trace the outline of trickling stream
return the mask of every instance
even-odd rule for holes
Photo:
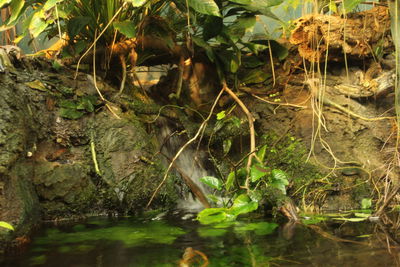
[[[123,218],[92,218],[79,223],[70,223],[58,226],[46,226],[34,235],[31,245],[19,254],[8,254],[0,261],[0,265],[5,267],[28,266],[119,266],[201,266],[200,264],[190,265],[183,265],[182,258],[185,250],[190,247],[206,256],[210,266],[352,266],[395,266],[397,251],[392,249],[390,254],[385,246],[384,237],[375,231],[377,226],[371,222],[354,223],[348,222],[344,223],[324,222],[311,227],[302,224],[288,225],[261,220],[242,221],[218,226],[204,226],[190,220],[183,221],[179,216],[171,215],[162,220]],[[197,259],[202,263],[202,259],[196,254]]]

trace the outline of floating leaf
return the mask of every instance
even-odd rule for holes
[[[254,231],[256,235],[267,235],[273,233],[278,226],[279,225],[275,223],[263,222],[256,222],[258,223],[253,223],[243,224],[239,225],[234,228],[234,231],[237,232]]]
[[[2,221],[0,221],[0,227],[1,227],[14,231],[14,227],[10,224],[6,222]]]
[[[209,237],[217,237],[225,235],[227,232],[227,230],[226,229],[222,229],[210,228],[200,227],[202,228],[198,228],[197,231],[200,237],[206,238]]]
[[[197,218],[202,224],[206,224],[217,223],[225,221],[227,217],[226,209],[224,208],[207,208],[209,209],[205,209],[198,214]]]
[[[221,190],[222,188],[222,183],[218,178],[210,176],[207,176],[200,178],[200,181],[205,184],[214,189]]]
[[[333,218],[334,220],[338,220],[352,222],[359,222],[367,220],[367,218],[345,218],[341,217],[343,218]]]
[[[218,5],[212,0],[188,0],[189,6],[193,8],[196,11],[203,14],[210,15],[214,16],[221,17],[221,14],[220,14]]]
[[[35,81],[27,82],[24,84],[30,87],[30,88],[38,90],[44,92],[48,91],[45,85],[39,80],[33,80]]]

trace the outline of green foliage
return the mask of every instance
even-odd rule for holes
[[[78,100],[62,100],[57,104],[60,106],[59,115],[64,118],[71,119],[78,119],[80,118],[87,113],[89,113],[94,112],[98,99],[94,96],[85,96],[78,98]]]
[[[0,221],[0,227],[8,229],[14,231],[14,227],[10,224],[6,222],[2,221]]]
[[[370,209],[372,206],[372,199],[370,198],[363,198],[361,201],[361,205],[362,209]]]

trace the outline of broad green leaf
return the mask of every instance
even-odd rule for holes
[[[286,173],[281,170],[277,169],[273,169],[271,173],[271,179],[270,186],[274,187],[280,190],[284,194],[286,195],[286,187],[289,183],[288,179],[287,181],[287,177]]]
[[[230,172],[227,178],[225,186],[226,190],[229,191],[231,187],[232,187],[235,180],[235,172],[233,171],[231,172]]]
[[[221,14],[220,14],[218,5],[212,0],[188,0],[189,6],[193,8],[196,11],[202,14],[215,16],[220,17],[221,17]]]
[[[81,33],[82,29],[83,29],[91,22],[91,18],[90,17],[82,16],[77,16],[68,20],[67,26],[68,36],[71,38],[73,38],[80,33]]]
[[[71,119],[78,119],[84,115],[84,112],[77,111],[76,109],[62,108],[59,111],[59,115],[64,118]]]
[[[148,0],[123,0],[126,2],[133,3],[131,4],[135,7],[140,7],[144,5],[147,1]]]
[[[285,59],[288,55],[289,53],[287,48],[276,41],[275,40],[267,39],[254,39],[250,42],[257,44],[261,46],[260,48],[263,48],[263,46],[265,47],[264,50],[267,49],[271,49],[271,51],[274,57],[276,57],[280,60],[281,60]]]
[[[209,209],[205,209],[198,214],[197,219],[198,220],[203,224],[206,224],[217,223],[225,221],[227,217],[226,209],[224,208],[207,208]]]
[[[0,221],[0,227],[8,229],[14,231],[14,227],[10,224],[6,222],[2,221]]]
[[[351,12],[363,1],[361,0],[343,0],[342,3],[343,3],[342,12],[344,14]]]
[[[267,146],[265,145],[263,146],[258,150],[257,155],[257,156],[262,163],[264,160]]]
[[[40,12],[36,12],[32,18],[32,19],[29,26],[29,30],[32,36],[32,38],[34,38],[38,37],[40,33],[41,33],[46,29],[48,25],[41,17]]]
[[[240,76],[243,76],[243,78],[241,78],[241,82],[245,84],[253,84],[262,83],[272,76],[271,73],[267,72],[260,68],[256,68],[251,70]]]
[[[69,100],[67,100],[63,99],[65,100],[61,100],[58,105],[63,108],[65,108],[76,109],[77,107],[77,103],[73,102],[75,101]]]
[[[43,10],[46,11],[52,8],[57,4],[65,0],[49,0],[47,1],[46,2],[43,7]]]
[[[254,182],[258,181],[258,180],[266,175],[268,171],[263,165],[259,164],[254,164],[251,166],[250,173],[251,181]]]
[[[204,48],[206,52],[207,57],[209,58],[211,62],[214,62],[215,60],[215,56],[213,50],[213,48],[205,41],[201,38],[195,37],[197,36],[192,36],[192,39],[194,43],[200,47]]]
[[[132,22],[134,21],[128,20],[124,21],[120,21],[122,22],[117,21],[113,23],[114,28],[124,35],[128,38],[134,38],[136,35],[136,28],[135,23]]]
[[[372,199],[368,198],[363,198],[361,202],[362,209],[367,209],[371,208],[372,204]]]
[[[10,6],[11,11],[11,15],[8,21],[8,25],[9,24],[15,21],[19,18],[21,12],[25,4],[25,1],[23,0],[12,0]]]
[[[220,34],[223,28],[223,19],[220,17],[211,16],[207,16],[207,17],[203,25],[203,39],[207,41],[208,40]]]
[[[218,113],[217,112],[216,118],[217,116],[217,120],[221,120],[226,117],[226,113],[224,109],[223,111],[222,111]]]
[[[253,201],[245,194],[241,194],[243,195],[239,195],[234,201],[234,203],[232,206],[229,210],[229,212],[235,216],[236,216],[254,211],[258,209],[258,203],[254,201]]]
[[[254,16],[241,16],[236,19],[228,28],[227,34],[234,40],[236,40],[242,38],[245,33],[253,28],[256,22],[256,17]],[[235,38],[232,37],[237,37]]]
[[[223,149],[224,155],[227,155],[229,152],[231,148],[232,142],[232,140],[230,139],[225,139],[223,142]]]
[[[222,183],[218,178],[210,176],[207,176],[200,178],[200,181],[205,184],[214,189],[221,190],[222,188]]]
[[[327,220],[327,218],[322,216],[314,216],[310,217],[306,218],[308,219],[303,219],[301,220],[303,224],[308,225],[317,224],[323,221]]]
[[[252,0],[230,0],[230,2],[241,4],[246,5],[251,4]]]

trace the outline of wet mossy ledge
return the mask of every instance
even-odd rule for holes
[[[0,202],[1,220],[9,223],[15,227],[15,232],[0,229],[0,243],[2,248],[17,237],[28,236],[31,229],[42,220],[53,220],[103,214],[136,214],[143,211],[152,194],[160,183],[165,169],[158,151],[157,131],[142,122],[132,110],[122,110],[115,99],[112,112],[100,101],[90,76],[81,73],[75,81],[73,71],[65,70],[55,71],[48,61],[23,61],[17,69],[0,74],[0,145],[2,149],[0,153]],[[175,183],[176,177],[171,175],[152,203],[151,208],[171,209],[179,197]],[[92,103],[84,102],[87,98],[96,99]],[[117,92],[109,91],[110,95]]]

